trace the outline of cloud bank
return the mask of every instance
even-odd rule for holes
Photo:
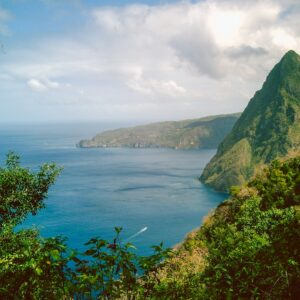
[[[269,71],[285,52],[291,49],[300,52],[300,4],[295,1],[237,1],[219,1],[208,0],[195,3],[187,1],[152,6],[139,4],[135,4],[118,7],[96,7],[86,10],[85,19],[80,30],[54,34],[36,39],[33,44],[10,50],[0,68],[0,81],[10,82],[6,86],[6,96],[11,97],[11,101],[19,101],[18,95],[22,95],[41,106],[54,106],[62,112],[60,118],[103,120],[155,120],[188,118],[214,114],[241,111],[258,88]],[[1,24],[5,24],[7,17],[0,8],[0,31],[4,28]],[[20,92],[10,95],[7,90],[7,86],[13,87]]]

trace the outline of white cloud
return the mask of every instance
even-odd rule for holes
[[[78,107],[78,114],[72,112],[74,118],[81,115],[82,107],[86,113],[86,117],[101,118],[140,118],[146,113],[149,118],[166,119],[183,118],[242,110],[255,90],[259,88],[268,72],[284,53],[292,48],[300,52],[300,1],[260,0],[229,0],[207,0],[196,2],[188,1],[157,5],[127,5],[119,7],[94,8],[88,11],[86,23],[75,33],[64,33],[38,39],[30,45],[26,44],[20,49],[11,49],[0,68],[0,73],[15,79],[16,83],[26,82],[31,91],[42,92],[44,102]]]
[[[58,82],[49,80],[50,79],[46,79],[45,81],[45,85],[49,88],[55,89],[60,87],[60,84]]]
[[[153,78],[147,78],[149,79],[144,78],[144,77],[141,70],[137,68],[136,72],[137,71],[133,78],[128,81],[127,82],[128,87],[135,91],[145,94],[151,95],[151,94],[155,95],[159,94],[162,95],[166,95],[172,97],[176,97],[186,93],[186,92],[185,88],[179,85],[174,81],[172,80],[164,81],[160,81]]]
[[[48,89],[46,85],[43,84],[43,83],[36,79],[31,79],[27,81],[27,84],[33,91],[40,92],[46,91]]]
[[[178,95],[183,94],[186,92],[185,88],[176,84],[177,83],[171,80],[162,82],[161,82],[154,79],[144,80],[146,79],[138,79],[140,80],[136,80],[128,82],[128,86],[132,89],[139,92],[146,94],[165,94],[170,96],[175,97]]]
[[[36,79],[31,79],[27,81],[28,88],[29,87],[32,91],[39,92],[44,92],[50,89],[55,89],[59,87],[60,85],[58,82],[49,80],[50,79],[41,80],[43,81]]]
[[[260,49],[272,56],[278,58],[278,54],[293,48],[297,50],[300,46],[299,37],[292,33],[288,25],[300,16],[298,12],[287,24],[282,17],[282,13],[287,10],[288,3],[277,1],[246,1],[242,3],[238,1],[212,1],[208,0],[197,3],[188,2],[157,6],[134,5],[123,8],[114,8],[98,9],[93,12],[101,34],[105,36],[112,46],[118,45],[118,49],[126,50],[121,53],[121,59],[127,59],[138,50],[145,53],[146,58],[142,61],[142,68],[151,59],[157,58],[156,64],[163,60],[165,65],[175,68],[176,61],[181,67],[196,71],[201,75],[217,78],[228,75],[234,72],[241,72],[248,62],[240,56],[238,66],[234,57],[227,55],[231,48],[245,48]],[[261,68],[261,59],[252,67],[254,71]],[[113,54],[119,56],[119,51]],[[270,66],[264,64],[265,69]],[[266,45],[266,39],[270,42]],[[138,54],[134,59],[138,60]]]
[[[297,47],[299,43],[299,37],[295,37],[292,33],[290,33],[288,29],[276,28],[271,33],[272,38],[272,42],[280,48],[283,49],[289,48],[292,49],[298,48]]]

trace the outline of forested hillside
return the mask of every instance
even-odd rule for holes
[[[140,148],[163,148],[186,149],[216,148],[223,139],[230,131],[237,120],[240,114],[236,114],[222,115],[182,121],[164,122],[156,123],[128,128],[124,128],[110,131],[106,131],[97,135],[90,140],[83,140],[78,143],[79,147],[87,148],[94,147],[117,147]]]
[[[300,58],[298,54],[293,51],[289,51],[273,69],[268,76],[261,90],[257,91],[254,96],[231,131],[222,142],[219,146],[217,153],[206,167],[201,177],[203,182],[217,190],[226,191],[233,185],[239,185],[243,183],[252,176],[259,165],[271,162],[275,158],[284,156],[290,151],[298,150],[300,146]]]

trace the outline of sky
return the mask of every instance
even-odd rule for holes
[[[124,0],[0,0],[0,122],[37,122],[110,121],[151,122],[165,120],[177,120],[242,111],[256,91],[260,89],[267,74],[290,48],[300,53],[300,0],[228,0],[170,1],[148,0],[140,1]]]

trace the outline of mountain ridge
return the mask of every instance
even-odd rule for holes
[[[287,52],[271,71],[267,77],[261,89],[255,93],[254,97],[250,101],[239,119],[233,127],[231,131],[220,144],[216,154],[205,168],[200,178],[201,181],[219,191],[228,191],[231,185],[241,185],[253,175],[257,167],[261,164],[268,163],[275,158],[287,155],[289,151],[296,149],[300,146],[300,126],[298,121],[300,120],[300,56],[293,50]]]

